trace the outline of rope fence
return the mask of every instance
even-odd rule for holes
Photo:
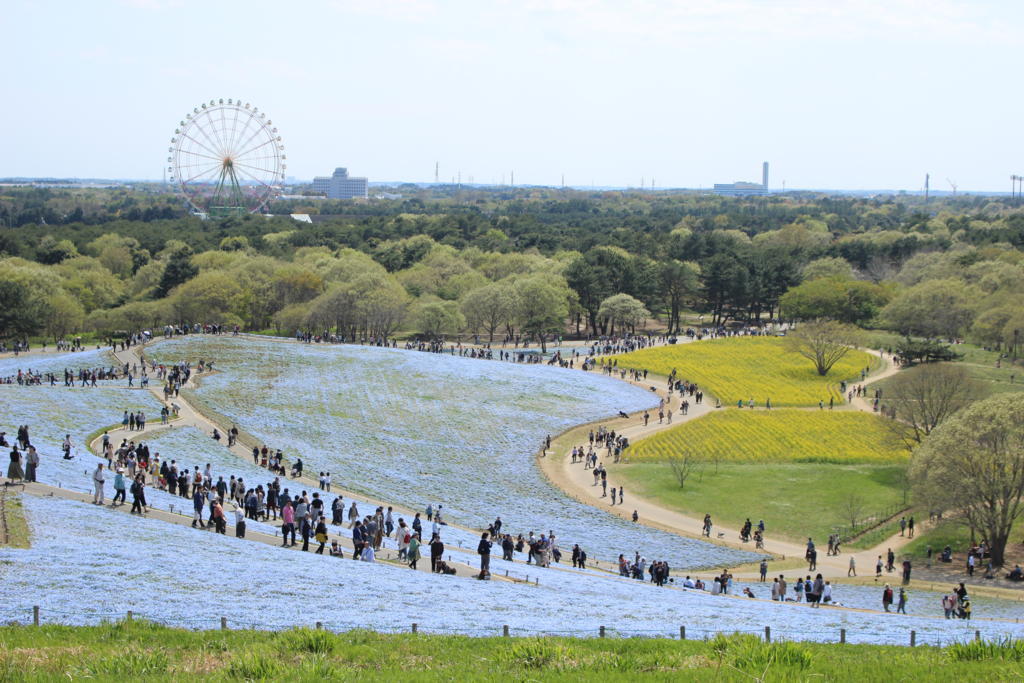
[[[386,625],[369,628],[364,624],[327,620],[311,623],[312,628],[340,633],[357,630],[366,630],[386,634],[463,635],[474,637],[554,637],[587,638],[647,638],[708,640],[715,637],[749,634],[757,636],[767,642],[804,640],[844,644],[856,641],[856,635],[841,627],[832,638],[826,638],[821,630],[807,631],[775,631],[769,626],[752,629],[730,629],[726,630],[695,628],[679,625],[677,630],[666,628],[644,629],[624,629],[601,626],[597,628],[545,630],[506,625],[470,628],[449,628],[423,625],[413,622],[407,625]],[[173,628],[185,628],[198,631],[221,629],[277,631],[294,629],[301,626],[293,622],[279,624],[241,621],[231,622],[225,616],[170,619],[148,615],[132,610],[122,613],[76,612],[48,608],[45,612],[38,605],[30,608],[0,608],[0,625],[38,626],[47,625],[77,626],[122,623],[138,620]],[[981,629],[966,629],[962,639],[947,636],[946,641],[934,635],[934,642],[928,642],[913,629],[905,633],[903,641],[907,646],[932,645],[939,647],[966,640],[982,641]],[[884,644],[895,644],[888,639]],[[876,638],[866,642],[879,642]]]

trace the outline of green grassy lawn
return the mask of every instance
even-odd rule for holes
[[[953,348],[958,353],[963,354],[964,359],[952,363],[967,370],[971,378],[977,382],[981,393],[976,397],[980,400],[996,394],[1012,392],[1017,393],[1024,392],[1024,366],[1019,359],[1017,365],[1013,365],[1009,359],[1002,359],[998,369],[996,365],[1001,353],[993,351],[989,351],[972,344],[961,344]],[[892,378],[873,383],[870,388],[882,388],[884,397]]]
[[[953,520],[943,520],[927,531],[916,535],[914,540],[903,547],[903,554],[922,560],[927,557],[927,550],[930,545],[933,552],[933,562],[937,561],[935,556],[939,555],[945,546],[949,544],[957,558],[966,558],[965,550],[971,545],[971,535],[968,527]],[[1006,551],[1007,565],[1011,567],[1017,563],[1024,563],[1024,519],[1018,519],[1012,528]],[[975,540],[980,541],[982,536],[976,535]],[[959,563],[954,567],[963,568]]]
[[[2,499],[5,519],[7,527],[7,541],[5,545],[0,537],[0,547],[26,548],[30,546],[30,537],[27,522],[23,510],[21,499],[21,494],[4,487],[0,492]]]
[[[461,636],[379,634],[360,630],[336,635],[325,631],[295,630],[282,632],[222,631],[192,632],[135,621],[88,627],[0,627],[0,679],[14,681],[57,680],[182,680],[201,677],[216,680],[372,680],[391,681],[512,680],[635,681],[640,674],[652,680],[737,681],[764,680],[892,681],[909,680],[958,681],[1019,680],[1024,674],[1024,649],[1020,643],[955,645],[947,648],[777,642],[766,644],[753,635],[716,637],[709,640],[518,638],[476,638]]]
[[[633,463],[615,470],[615,478],[623,477],[629,482],[626,487],[667,507],[698,517],[710,512],[713,519],[731,525],[741,525],[748,516],[756,526],[759,519],[765,520],[767,537],[784,538],[798,541],[812,535],[821,544],[839,527],[847,527],[850,523],[845,504],[850,494],[856,494],[862,501],[860,518],[864,518],[903,503],[902,465],[786,463],[763,464],[722,462],[716,472],[715,464],[704,464],[702,472],[693,473],[681,490],[668,464],[655,463]]]

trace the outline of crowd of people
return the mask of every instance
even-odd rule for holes
[[[193,526],[226,533],[227,506],[234,516],[236,536],[245,537],[245,520],[281,522],[283,545],[293,547],[300,536],[304,552],[314,541],[317,553],[325,553],[330,526],[342,526],[346,510],[342,495],[328,504],[319,492],[290,494],[281,479],[286,473],[281,449],[253,448],[254,462],[269,470],[273,480],[250,487],[241,477],[214,475],[208,463],[204,469],[184,467],[150,453],[147,445],[125,440],[115,449],[105,433],[102,448],[106,464],[98,464],[92,476],[95,487],[94,503],[105,504],[105,484],[112,479],[114,491],[113,506],[124,505],[127,491],[133,495],[132,513],[145,514],[147,484],[192,501]],[[373,562],[385,539],[393,537],[400,559],[415,569],[423,553],[424,527],[418,512],[408,524],[389,507],[378,506],[372,515],[360,516],[354,500],[348,510],[354,559]],[[212,371],[212,363],[161,365],[146,362],[143,353],[140,365],[64,371],[64,386],[95,386],[97,380],[141,377],[144,387],[151,372],[163,382],[165,397],[175,397],[194,372]],[[514,535],[503,532],[500,517],[482,535],[477,549],[481,565],[480,579],[489,576],[492,545],[499,544],[505,560],[515,560],[515,553],[526,553],[526,563],[547,567],[562,560],[555,533]],[[630,443],[626,437],[602,426],[589,432],[589,444],[572,447],[572,463],[581,462],[594,472],[594,486],[602,485],[602,498],[608,495],[607,470],[597,461],[600,449],[617,462]],[[34,481],[39,458],[25,427],[19,429],[18,442],[12,449],[8,478]],[[637,552],[631,561],[619,555],[619,574],[661,585],[671,582],[669,564],[659,560],[649,562]],[[440,507],[427,506],[426,515],[431,528],[428,545],[432,572],[455,573],[443,560],[444,546],[440,534],[443,521]],[[832,602],[832,586],[819,575],[796,580],[794,601],[815,605]],[[672,419],[671,394],[678,391],[683,415],[689,407],[688,396],[699,405],[704,396],[696,385],[672,375],[669,379],[670,395],[659,407],[659,421]],[[514,351],[459,347],[447,349],[464,357],[493,359],[525,361]],[[732,575],[725,571],[707,584],[687,578],[683,586],[728,595],[732,589]],[[883,592],[883,609],[896,603],[898,612],[904,612],[907,592],[902,586],[897,594],[887,583]],[[606,373],[629,373],[634,381],[646,381],[647,371],[619,369],[615,364],[586,358],[584,364],[601,365]],[[763,548],[764,521],[755,527],[748,518],[739,535]],[[618,340],[612,348],[630,350],[669,340],[640,337]],[[144,431],[147,419],[143,412],[125,411],[123,425],[129,431]],[[970,601],[963,595],[948,596],[953,606],[946,616],[970,614]],[[773,581],[771,599],[786,601],[787,585],[782,575]],[[18,384],[34,382],[43,376],[53,385],[55,376],[19,372],[15,379]],[[587,555],[578,544],[573,546],[572,566],[586,569]],[[611,486],[611,505],[624,504],[624,488]],[[816,549],[809,538],[807,558],[810,572],[816,569]],[[558,351],[551,358],[571,368],[581,354],[575,351],[567,362]],[[694,336],[734,336],[734,331],[692,331]],[[330,473],[320,472],[319,490],[330,493]],[[838,534],[829,538],[829,556],[841,552]],[[901,531],[914,535],[914,517],[901,520]],[[337,540],[330,543],[330,556],[346,556]],[[445,348],[419,344],[409,348],[424,351],[444,352]],[[229,448],[235,444],[239,432],[234,425],[227,433]],[[296,460],[291,471],[293,477],[303,476],[301,459]],[[122,348],[145,341],[146,337],[132,337],[122,342]],[[711,537],[711,515],[705,516],[704,535]],[[214,326],[201,331],[222,335],[225,331]],[[850,397],[862,395],[862,387],[852,387]],[[378,346],[397,346],[385,340],[372,340]],[[592,356],[607,347],[593,346],[588,350]],[[165,406],[160,417],[166,422],[171,411]],[[905,564],[904,585],[909,581],[909,562]],[[979,549],[968,557],[984,557],[984,548]],[[890,550],[888,568],[892,572],[893,558]],[[0,432],[0,447],[8,445]],[[755,597],[748,586],[743,595]]]

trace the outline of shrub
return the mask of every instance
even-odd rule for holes
[[[955,643],[946,648],[947,657],[952,661],[1004,660],[1018,662],[1024,661],[1024,640],[1003,639],[996,641],[973,641],[965,643]]]
[[[285,673],[282,664],[273,658],[260,654],[247,653],[239,657],[233,658],[229,663],[225,672],[231,677],[243,680],[266,680],[278,677]]]
[[[810,650],[804,645],[787,641],[770,643],[765,643],[758,636],[737,634],[730,636],[719,634],[708,643],[717,657],[740,669],[760,673],[776,665],[804,670],[811,665],[812,658]]]
[[[560,670],[573,667],[575,663],[572,650],[564,644],[556,642],[551,642],[537,638],[528,638],[517,641],[510,646],[500,650],[497,657],[498,661],[512,668],[520,667],[534,669],[551,669]]]
[[[282,632],[281,637],[282,648],[288,653],[294,653],[329,654],[333,652],[336,646],[336,637],[328,631],[302,628]]]
[[[167,655],[161,650],[146,651],[134,649],[128,649],[123,652],[102,657],[89,664],[87,668],[88,674],[92,676],[111,676],[121,678],[145,676],[153,676],[167,673],[169,662]]]

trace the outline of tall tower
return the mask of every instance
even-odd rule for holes
[[[762,181],[763,189],[767,191],[769,184],[769,162],[765,161],[762,168]]]

